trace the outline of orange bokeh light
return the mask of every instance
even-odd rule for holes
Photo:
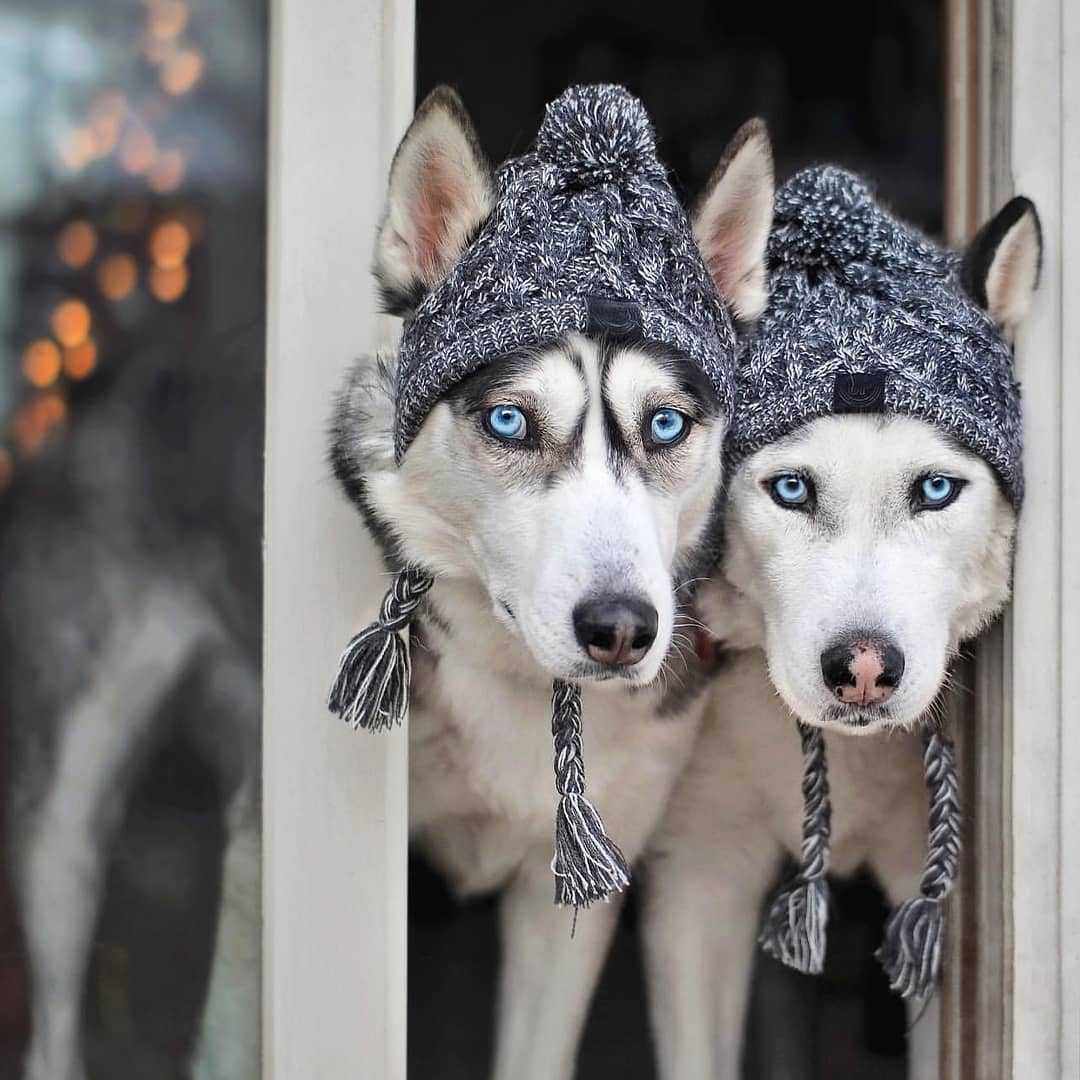
[[[177,150],[170,150],[164,152],[159,156],[152,169],[149,176],[149,185],[151,189],[160,194],[165,194],[175,191],[180,185],[184,177],[186,164],[183,154]]]
[[[65,166],[72,172],[77,172],[84,168],[98,154],[98,141],[94,133],[91,129],[83,127],[71,131],[65,138],[60,150],[60,156]]]
[[[97,347],[92,337],[73,348],[64,350],[63,359],[63,368],[66,375],[72,380],[79,381],[86,379],[92,374],[97,365]]]
[[[38,450],[51,430],[66,419],[67,411],[66,402],[58,393],[41,394],[25,404],[16,412],[12,425],[14,436],[20,448],[26,453],[33,453]]]
[[[129,254],[122,253],[111,255],[103,260],[97,272],[97,281],[102,294],[111,301],[118,302],[130,295],[137,282],[137,270],[135,259]]]
[[[157,146],[153,134],[144,129],[137,129],[132,131],[125,137],[121,151],[121,164],[124,170],[132,175],[137,175],[145,172],[153,166],[157,156]]]
[[[61,371],[61,357],[60,350],[54,342],[48,339],[40,339],[29,344],[23,352],[22,361],[22,369],[25,377],[34,387],[43,388],[55,382]]]
[[[149,17],[149,31],[151,36],[158,41],[169,41],[177,37],[184,30],[189,18],[189,10],[183,0],[153,0]]]
[[[14,458],[10,451],[4,447],[0,447],[0,490],[4,489],[10,485],[14,472]]]
[[[51,324],[55,338],[65,347],[73,347],[85,340],[90,331],[91,317],[88,307],[83,301],[72,299],[63,302],[57,306],[52,315]]]
[[[184,49],[177,52],[165,62],[160,75],[161,83],[166,92],[174,96],[180,96],[191,91],[200,79],[204,69],[204,60],[200,53],[192,49]]]
[[[186,266],[182,264],[175,267],[168,267],[156,266],[151,269],[149,277],[149,286],[152,293],[158,300],[168,303],[178,300],[185,292],[188,282],[188,272]]]
[[[183,265],[190,250],[191,243],[190,234],[187,228],[181,221],[173,219],[162,222],[152,232],[149,243],[149,250],[152,261],[161,269],[174,269]]]
[[[74,269],[82,268],[93,258],[97,244],[97,234],[92,225],[84,221],[74,221],[65,226],[60,232],[57,243],[59,256],[66,265]]]

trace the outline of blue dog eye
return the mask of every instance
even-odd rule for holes
[[[940,508],[952,500],[959,490],[959,482],[947,476],[939,474],[933,474],[923,478],[919,483],[918,488],[921,504],[928,508]]]
[[[501,438],[509,440],[520,440],[525,438],[527,427],[526,419],[522,410],[516,406],[508,404],[500,404],[491,409],[487,418],[489,427],[493,434]]]
[[[810,496],[810,488],[805,478],[798,474],[782,474],[772,481],[771,490],[776,501],[782,505],[792,507],[797,507],[806,504]]]
[[[650,434],[653,441],[661,445],[670,445],[680,438],[687,429],[687,418],[683,413],[671,408],[660,408],[653,414],[650,424]]]

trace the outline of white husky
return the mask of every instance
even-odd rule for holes
[[[1007,601],[1015,514],[989,467],[921,420],[900,416],[835,415],[819,418],[746,459],[729,479],[722,579],[702,590],[702,614],[718,638],[739,652],[715,682],[701,738],[653,844],[647,932],[654,1012],[664,1077],[673,1080],[738,1076],[744,1012],[762,901],[785,853],[798,855],[802,817],[800,748],[793,718],[826,729],[833,808],[832,869],[842,875],[868,865],[893,903],[916,894],[925,851],[927,808],[915,724],[934,707],[959,644],[981,631]],[[996,245],[970,262],[987,268],[981,290],[989,313],[1008,334],[1025,314],[1036,282],[1040,251],[1037,220],[1026,213],[1009,229],[986,229],[975,243]],[[921,514],[913,507],[912,487],[924,476],[956,477],[960,496],[942,513]],[[816,490],[816,513],[795,515],[769,492],[779,476],[809,477]],[[847,641],[840,680],[829,661],[829,648],[852,627],[876,627],[878,647],[867,650]]]
[[[332,451],[336,472],[378,536],[390,529],[438,578],[414,626],[410,746],[411,829],[414,838],[462,896],[502,889],[502,964],[494,1073],[504,1080],[553,1080],[571,1075],[583,1019],[619,912],[618,902],[581,911],[571,940],[572,914],[553,906],[551,696],[552,675],[583,683],[588,790],[629,860],[638,857],[692,748],[704,703],[704,679],[694,652],[681,585],[703,569],[704,547],[716,511],[725,423],[711,390],[688,364],[655,348],[623,347],[573,334],[556,345],[489,365],[435,406],[399,468],[395,463],[392,435],[393,362],[357,366],[339,403]],[[489,171],[458,97],[443,88],[422,104],[395,158],[375,268],[389,308],[406,316],[448,270],[491,208]],[[698,224],[703,254],[728,305],[745,319],[763,307],[763,255],[773,207],[771,157],[763,126],[751,122],[739,134],[717,171]],[[517,410],[535,442],[534,453],[509,452],[483,425],[499,409]],[[686,426],[681,439],[657,453],[649,441],[649,420],[661,410],[676,411]]]

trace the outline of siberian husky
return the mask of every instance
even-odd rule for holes
[[[23,1074],[26,1080],[84,1080],[87,1074],[81,1038],[84,991],[95,927],[103,903],[110,852],[134,786],[184,704],[183,727],[193,745],[213,769],[227,804],[222,896],[212,968],[192,1071],[199,1080],[254,1080],[259,1070],[260,841],[259,798],[259,538],[261,526],[261,418],[250,397],[262,380],[260,348],[231,349],[229,379],[220,378],[220,350],[193,350],[183,361],[163,350],[125,368],[106,395],[84,405],[64,438],[43,449],[5,497],[0,546],[4,590],[0,618],[2,706],[11,743],[7,781],[11,873],[24,937],[31,989],[31,1039]]]
[[[846,414],[821,417],[745,459],[728,481],[722,575],[700,591],[701,615],[726,648],[736,650],[713,684],[703,732],[651,846],[646,937],[662,1076],[670,1080],[737,1077],[749,980],[763,899],[785,854],[798,857],[803,810],[800,789],[802,762],[794,718],[826,730],[833,809],[831,867],[839,876],[869,866],[892,903],[916,894],[925,853],[927,809],[916,724],[935,710],[960,643],[978,634],[1008,599],[1015,514],[989,467],[920,419]],[[975,240],[968,265],[983,269],[972,291],[1007,335],[1027,313],[1041,257],[1037,220],[1030,211],[1008,227],[986,227]],[[960,480],[958,496],[942,513],[920,517],[912,502],[913,483],[930,473]],[[780,475],[813,478],[818,510],[796,516],[769,492]],[[852,625],[876,627],[881,640],[870,650],[845,642],[840,677],[826,654],[839,636]]]
[[[502,1080],[555,1080],[572,1074],[581,1027],[621,906],[598,904],[576,916],[553,906],[551,676],[579,678],[583,686],[588,789],[629,860],[639,856],[691,751],[704,705],[704,674],[696,654],[687,593],[703,566],[721,478],[724,423],[710,389],[672,354],[573,335],[553,345],[491,365],[466,381],[432,411],[399,467],[392,440],[395,360],[361,361],[351,373],[335,414],[332,453],[335,471],[377,537],[405,537],[411,554],[441,571],[413,626],[413,691],[409,719],[411,836],[462,897],[500,890],[502,953],[494,1074]],[[491,210],[491,176],[464,108],[451,90],[438,89],[422,104],[395,157],[389,183],[388,212],[376,245],[375,269],[388,309],[406,317],[454,263]],[[718,168],[696,234],[721,295],[739,317],[752,319],[763,307],[763,253],[773,206],[771,156],[763,126],[745,126]],[[539,453],[514,456],[483,430],[483,418],[505,401],[529,401],[545,416]],[[681,412],[689,428],[676,451],[662,456],[647,454],[642,420],[663,404]]]

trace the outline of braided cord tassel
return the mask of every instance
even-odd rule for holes
[[[558,801],[555,829],[555,847],[552,867],[556,880],[555,903],[585,908],[595,901],[607,899],[612,892],[621,891],[629,884],[629,870],[622,852],[607,835],[599,815],[585,796],[585,777],[582,756],[582,709],[580,688],[558,679],[553,684],[553,707],[552,728],[555,756],[554,763]]]
[[[402,722],[407,709],[411,666],[408,643],[400,632],[408,626],[424,596],[433,585],[434,578],[416,567],[406,567],[397,573],[391,587],[384,597],[378,619],[352,638],[342,654],[337,673],[328,698],[328,708],[356,728],[372,731],[385,731]]]
[[[958,872],[961,847],[961,811],[953,741],[936,727],[924,732],[924,768],[930,803],[928,850],[918,897],[907,900],[891,915],[886,925],[883,944],[876,954],[890,981],[891,988],[905,998],[924,998],[934,991],[939,973],[946,901]]]
[[[799,724],[804,762],[802,788],[804,804],[801,857],[803,862],[796,878],[777,893],[770,906],[759,940],[765,952],[786,965],[808,974],[820,974],[824,966],[829,895],[826,874],[828,869],[831,816],[824,737],[821,729]]]

